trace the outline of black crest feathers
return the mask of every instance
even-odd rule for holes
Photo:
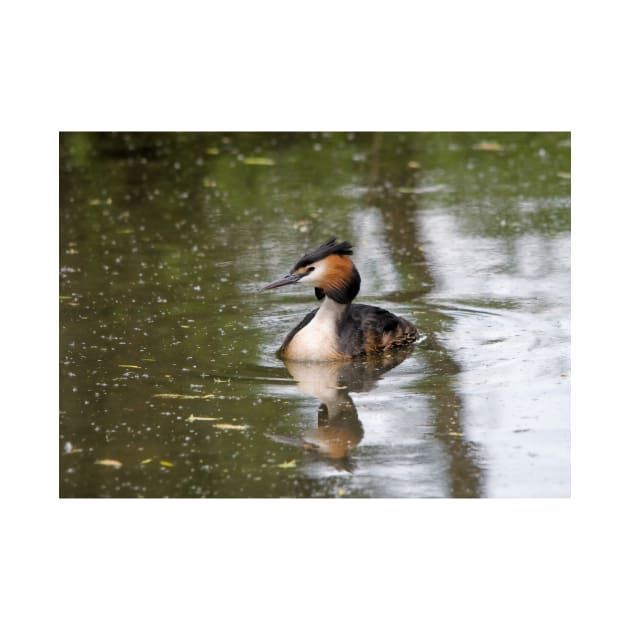
[[[307,266],[332,254],[345,255],[353,255],[352,246],[348,241],[338,242],[336,237],[332,236],[330,239],[311,252],[305,254],[294,266],[292,272],[302,267]]]

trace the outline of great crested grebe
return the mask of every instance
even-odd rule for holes
[[[360,304],[352,304],[360,289],[361,278],[350,257],[353,247],[348,241],[338,242],[335,236],[317,248],[306,254],[294,265],[289,274],[262,288],[269,289],[291,284],[299,284],[314,288],[316,298],[323,301],[321,307],[312,311],[288,334],[279,351],[284,359],[298,361],[327,361],[342,360],[357,356],[382,352],[412,343],[418,339],[418,332],[415,326],[406,320],[378,307]]]

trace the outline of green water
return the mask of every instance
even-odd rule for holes
[[[60,496],[67,497],[425,497],[570,496],[570,137],[568,133],[97,134],[65,133],[60,135]],[[295,260],[333,234],[352,242],[363,281],[359,302],[380,305],[416,323],[424,338],[408,352],[372,362],[288,369],[274,354],[286,334],[316,303],[311,291],[294,286],[263,293],[258,289],[287,272]]]

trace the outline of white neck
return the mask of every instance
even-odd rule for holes
[[[336,322],[340,320],[343,315],[348,308],[348,304],[341,304],[332,299],[327,296],[326,295],[315,317],[330,318],[334,318]]]
[[[295,335],[287,349],[287,358],[299,361],[324,361],[343,359],[338,346],[338,323],[349,306],[345,304],[340,304],[325,296],[322,304],[313,319]]]

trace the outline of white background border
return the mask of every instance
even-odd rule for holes
[[[258,627],[368,627],[489,628],[627,627],[627,450],[628,405],[623,396],[627,370],[627,262],[628,168],[627,30],[620,3],[506,2],[284,2],[59,2],[6,3],[1,12],[5,143],[2,149],[4,240],[5,392],[2,523],[5,627],[123,628]],[[572,499],[535,501],[373,500],[362,501],[218,500],[58,500],[58,131],[59,130],[571,130],[573,139],[572,180]]]

